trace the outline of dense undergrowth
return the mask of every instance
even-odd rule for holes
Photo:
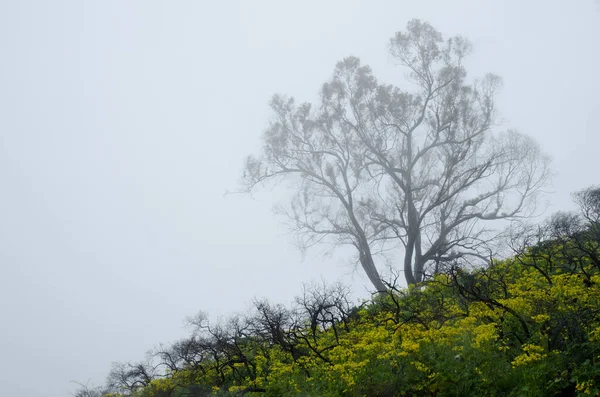
[[[78,396],[115,396],[164,397],[245,395],[250,396],[543,396],[600,395],[600,213],[590,200],[582,202],[582,215],[558,214],[544,226],[513,240],[515,255],[505,260],[491,261],[487,267],[468,271],[459,263],[448,264],[446,270],[423,284],[405,289],[390,287],[390,292],[355,307],[347,299],[347,291],[341,286],[307,288],[291,309],[257,300],[250,315],[233,317],[215,326],[209,325],[201,315],[190,321],[195,327],[190,337],[154,351],[145,363],[115,365],[104,389],[80,389]]]

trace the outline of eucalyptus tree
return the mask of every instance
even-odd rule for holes
[[[385,292],[386,288],[374,259],[380,251],[399,247],[403,257],[401,267],[408,284],[418,283],[441,268],[444,262],[467,256],[480,257],[497,234],[489,225],[490,221],[515,219],[531,215],[539,194],[549,179],[549,160],[532,139],[515,131],[495,132],[496,122],[495,95],[502,84],[499,77],[489,74],[480,79],[468,80],[463,62],[472,50],[470,42],[461,36],[446,39],[428,23],[413,20],[390,40],[389,51],[403,70],[410,89],[378,82],[370,67],[362,65],[357,57],[347,57],[336,65],[333,76],[320,90],[320,101],[315,105],[307,103],[297,104],[293,98],[275,95],[270,102],[274,117],[264,134],[261,154],[247,157],[242,180],[247,192],[264,183],[280,184],[289,182],[294,194],[283,208],[304,247],[319,243],[330,244],[332,248],[347,244],[355,247],[359,262],[377,291]]]

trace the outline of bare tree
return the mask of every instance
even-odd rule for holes
[[[117,390],[125,395],[131,395],[138,390],[142,389],[150,384],[152,380],[158,376],[155,365],[151,361],[151,357],[148,357],[146,361],[137,363],[114,363],[107,379],[107,385],[110,390]]]
[[[403,250],[403,271],[408,284],[420,283],[428,275],[440,270],[440,265],[468,255],[480,257],[495,235],[486,221],[524,217],[531,215],[538,194],[548,179],[548,160],[531,139],[514,131],[492,134],[495,118],[494,96],[501,83],[498,77],[491,75],[471,83],[467,82],[463,60],[471,51],[471,44],[464,38],[454,37],[444,41],[439,33],[428,24],[414,20],[408,23],[407,31],[397,33],[390,43],[390,53],[408,72],[406,76],[415,89],[409,92],[391,85],[379,83],[368,66],[361,66],[358,58],[350,57],[338,63],[332,79],[323,85],[317,110],[309,104],[295,105],[294,100],[275,96],[271,104],[276,117],[264,134],[264,147],[260,156],[247,158],[243,181],[248,192],[258,184],[287,179],[296,190],[286,212],[305,247],[321,241],[332,243],[332,247],[348,243],[357,249],[359,262],[378,292],[387,291],[373,259],[379,251],[399,242]]]
[[[323,361],[331,363],[324,353],[340,345],[339,335],[350,330],[350,314],[354,308],[349,299],[350,290],[338,283],[333,285],[321,284],[304,285],[302,296],[295,298],[295,313],[298,320],[295,328],[291,330],[296,339],[303,341],[313,354]],[[336,339],[324,345],[318,336],[330,330]]]
[[[596,230],[600,225],[600,186],[592,186],[588,188],[573,194],[573,199],[578,206],[584,219],[586,220],[591,228]]]
[[[75,392],[71,394],[74,397],[102,397],[110,393],[108,389],[97,386],[98,387],[89,386],[89,382],[85,384],[80,382],[72,381],[79,387]]]
[[[374,182],[369,175],[358,137],[349,129],[325,112],[313,116],[310,105],[304,104],[296,109],[293,99],[286,100],[276,95],[271,102],[276,118],[264,135],[265,146],[261,158],[251,157],[247,159],[244,181],[250,191],[256,184],[280,177],[290,177],[297,190],[287,214],[291,218],[304,246],[308,246],[328,238],[334,245],[347,244],[353,245],[359,253],[359,260],[368,277],[378,291],[386,291],[375,265],[371,249],[383,235],[383,229],[369,215],[369,201],[372,201]]]

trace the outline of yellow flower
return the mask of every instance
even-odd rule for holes
[[[512,362],[513,367],[524,366],[541,360],[547,357],[547,355],[543,347],[531,344],[524,344],[523,349],[524,353],[516,357]]]
[[[472,344],[474,348],[480,348],[482,344],[484,344],[487,342],[496,340],[497,336],[496,329],[496,325],[492,323],[493,324],[484,324],[479,326],[475,328],[474,333],[475,331],[475,336],[474,340]]]

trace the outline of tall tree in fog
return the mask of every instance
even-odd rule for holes
[[[390,40],[390,53],[403,69],[412,89],[408,90],[378,82],[368,66],[362,66],[358,58],[349,57],[337,63],[332,79],[321,87],[319,104],[296,104],[293,98],[276,95],[271,102],[274,117],[263,136],[263,148],[260,155],[247,157],[243,179],[245,188],[250,191],[260,184],[290,182],[295,192],[284,210],[304,247],[323,242],[335,247],[348,243],[356,248],[359,262],[377,291],[384,292],[386,288],[375,262],[376,254],[385,249],[401,247],[403,257],[401,266],[408,284],[413,284],[438,271],[444,262],[467,256],[480,256],[496,234],[488,225],[493,220],[508,220],[530,215],[540,190],[548,180],[548,160],[531,139],[516,132],[491,132],[495,122],[494,96],[501,83],[497,76],[487,75],[482,79],[469,82],[462,62],[472,49],[469,41],[458,36],[443,41],[441,34],[427,23],[413,20]]]

